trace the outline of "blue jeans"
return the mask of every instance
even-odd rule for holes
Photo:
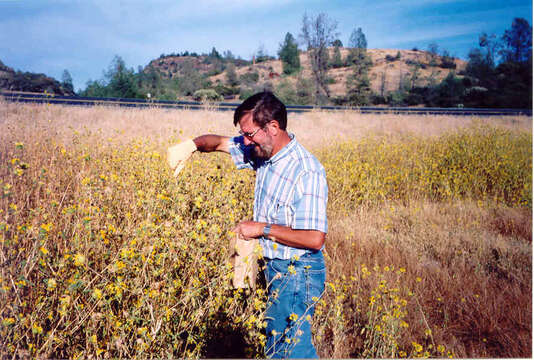
[[[270,358],[318,358],[317,352],[312,342],[311,323],[317,301],[321,298],[325,285],[326,270],[322,251],[309,253],[295,260],[266,259],[266,267],[265,272],[268,288],[268,299],[266,311],[266,333],[267,339],[265,351],[265,355]]]

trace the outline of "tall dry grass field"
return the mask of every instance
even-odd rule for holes
[[[236,170],[224,154],[195,154],[177,180],[165,164],[165,149],[171,144],[202,133],[235,134],[231,112],[130,109],[99,107],[83,108],[40,105],[18,105],[0,102],[0,274],[0,357],[30,356],[61,358],[96,357],[263,357],[265,289],[237,290],[230,288],[232,273],[228,259],[232,226],[239,220],[252,218],[253,172]],[[325,251],[328,270],[327,288],[320,301],[314,320],[315,342],[322,357],[530,357],[532,344],[532,118],[523,117],[490,117],[404,116],[314,112],[289,116],[289,129],[324,163],[329,183],[329,232]]]

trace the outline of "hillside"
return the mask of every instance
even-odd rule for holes
[[[369,49],[367,54],[371,57],[373,64],[369,73],[372,91],[378,94],[399,90],[400,78],[407,79],[413,78],[414,69],[418,66],[417,75],[415,85],[422,86],[430,84],[431,82],[438,83],[446,77],[452,69],[457,72],[464,70],[467,63],[459,59],[452,59],[447,68],[442,65],[447,60],[438,56],[433,60],[431,54],[425,51],[411,50]],[[173,78],[184,75],[184,73],[192,70],[202,74],[211,75],[207,78],[214,84],[220,83],[225,84],[227,79],[220,63],[207,61],[207,56],[192,57],[188,56],[167,56],[150,62],[145,69],[146,73],[152,68],[158,71],[164,78]],[[282,64],[281,60],[269,60],[257,63],[242,61],[236,65],[237,78],[248,73],[258,73],[258,84],[270,83],[275,87],[284,80],[295,84],[298,74],[289,76],[283,75]],[[332,97],[344,96],[346,91],[346,80],[352,71],[351,67],[346,66],[338,68],[330,68],[327,76],[331,79],[329,87]],[[300,76],[311,79],[311,69],[308,57],[306,52],[300,52],[301,69]],[[349,52],[349,48],[341,48],[341,55],[344,60]],[[330,48],[330,56],[332,57],[334,49]],[[396,55],[400,53],[400,58]]]
[[[17,91],[36,92],[41,93],[45,92],[58,95],[74,95],[74,92],[64,88],[61,83],[54,79],[43,74],[39,74],[28,72],[23,72],[17,71],[5,65],[0,60],[0,90],[6,90]]]

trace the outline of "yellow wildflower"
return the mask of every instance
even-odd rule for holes
[[[37,324],[35,323],[33,323],[32,326],[32,332],[35,334],[41,334],[43,332],[43,328]]]
[[[41,229],[46,230],[44,231],[49,232],[52,228],[52,223],[41,224]]]
[[[52,291],[56,288],[57,284],[56,280],[52,278],[51,278],[47,280],[47,289],[48,291]]]
[[[93,297],[94,298],[98,300],[102,298],[102,290],[101,290],[97,288],[96,287],[93,291],[92,295]]]
[[[74,262],[75,266],[84,266],[86,260],[85,256],[79,253],[77,253],[74,258]]]

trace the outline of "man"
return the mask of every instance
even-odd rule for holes
[[[298,143],[293,134],[286,132],[287,114],[284,104],[270,92],[263,92],[251,96],[238,107],[234,114],[234,124],[240,127],[240,136],[230,138],[216,135],[204,135],[169,148],[168,155],[169,163],[177,175],[193,152],[197,150],[203,152],[221,151],[230,154],[238,169],[250,168],[256,171],[256,177],[253,221],[241,221],[233,231],[243,239],[259,239],[266,263],[265,274],[268,286],[268,301],[265,315],[267,324],[266,331],[267,339],[265,351],[268,357],[316,358],[317,354],[312,342],[311,321],[316,303],[324,292],[325,266],[322,252],[327,231],[326,211],[328,190],[324,168],[314,156]]]

